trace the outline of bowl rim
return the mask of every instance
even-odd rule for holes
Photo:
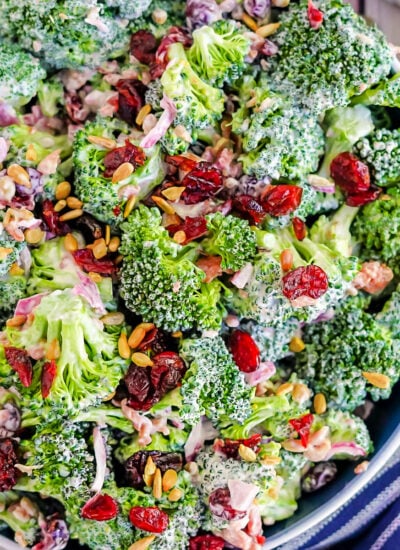
[[[359,492],[364,487],[369,483],[372,479],[390,459],[400,446],[400,426],[399,424],[390,437],[381,448],[370,460],[367,470],[361,474],[357,475],[337,494],[322,505],[313,513],[302,519],[297,521],[292,525],[269,537],[263,547],[264,550],[271,550],[277,548],[310,530],[333,514]]]

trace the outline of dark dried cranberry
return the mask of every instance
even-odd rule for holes
[[[83,235],[87,243],[91,243],[95,240],[103,237],[103,227],[92,215],[85,213],[79,217],[72,221],[71,225],[77,228]]]
[[[231,335],[229,341],[229,348],[232,354],[234,360],[240,371],[247,373],[254,372],[259,367],[260,361],[260,351],[257,345],[249,333],[241,330],[234,330]]]
[[[141,343],[138,347],[138,350],[143,351],[151,351],[156,354],[169,350],[173,349],[176,345],[176,339],[172,338],[170,335],[158,328],[153,328],[147,332],[144,338]]]
[[[120,79],[117,84],[116,87],[118,91],[118,107],[117,109],[119,117],[130,125],[134,124],[138,113],[145,103],[145,95],[147,88],[142,82],[136,79]]]
[[[49,230],[51,232],[58,236],[63,236],[70,232],[69,226],[65,223],[60,221],[60,214],[54,210],[54,206],[51,200],[45,200],[42,204],[42,218]]]
[[[282,185],[271,186],[264,195],[261,202],[263,209],[269,214],[273,216],[282,216],[287,215],[295,211],[300,206],[302,195],[302,188],[298,186],[282,184]]]
[[[168,49],[170,45],[177,42],[181,43],[186,47],[190,46],[192,42],[191,38],[185,30],[179,27],[173,26],[168,31],[166,35],[162,39],[157,49],[154,60],[150,68],[150,73],[152,78],[159,78],[162,74],[168,63]]]
[[[209,506],[211,513],[217,517],[224,519],[228,521],[241,519],[246,516],[246,512],[233,509],[231,505],[231,499],[230,492],[228,486],[223,488],[219,488],[215,490],[210,494],[209,499]]]
[[[355,194],[350,194],[346,197],[346,201],[345,201],[348,206],[357,207],[362,206],[369,203],[374,201],[378,198],[382,191],[382,189],[378,188],[371,188],[366,191]]]
[[[128,405],[136,410],[143,411],[149,410],[157,400],[157,396],[155,395],[155,391],[151,383],[150,374],[151,376],[151,367],[141,367],[131,364],[124,379],[129,394]]]
[[[153,461],[163,474],[169,469],[172,469],[178,472],[183,468],[183,458],[181,453],[154,451],[139,451],[133,454],[125,463],[125,469],[127,481],[136,489],[140,489],[144,487],[143,475],[148,458],[151,456]]]
[[[186,217],[182,223],[167,226],[167,230],[171,236],[175,235],[178,231],[182,231],[186,236],[185,240],[179,242],[184,245],[203,236],[207,233],[207,222],[205,217],[200,216],[198,217]]]
[[[146,531],[159,534],[163,532],[167,529],[169,522],[169,518],[168,514],[157,507],[143,507],[137,506],[130,509],[129,516],[130,522],[137,528]]]
[[[181,183],[185,188],[180,198],[187,204],[195,204],[214,196],[223,188],[223,180],[221,171],[207,162],[201,162],[186,175],[185,175]]]
[[[197,165],[198,161],[187,157],[183,155],[176,155],[172,156],[168,154],[165,158],[165,161],[169,164],[182,170],[186,172],[189,172],[194,169]]]
[[[225,541],[221,538],[210,534],[202,535],[192,537],[189,541],[189,550],[223,550],[225,545]]]
[[[233,204],[233,208],[238,212],[244,215],[244,217],[252,223],[256,224],[260,223],[265,219],[266,213],[260,203],[254,198],[250,195],[240,195],[234,198]]]
[[[14,347],[8,346],[4,348],[5,354],[7,361],[13,369],[18,375],[21,382],[23,386],[28,387],[31,385],[33,372],[32,363],[30,358],[25,350]]]
[[[305,475],[302,480],[302,490],[307,493],[311,493],[323,487],[331,482],[336,477],[337,471],[337,465],[333,462],[319,462],[319,463],[310,468]]]
[[[262,437],[261,434],[253,434],[250,438],[244,439],[240,439],[236,440],[228,439],[223,440],[217,439],[214,443],[213,447],[215,451],[222,452],[227,458],[231,458],[236,460],[240,460],[239,450],[239,446],[242,444],[257,453],[260,451],[260,445]]]
[[[313,29],[319,29],[323,23],[324,17],[324,13],[315,6],[312,0],[308,0],[308,3],[307,14],[310,25]]]
[[[301,241],[306,237],[307,233],[307,228],[304,221],[297,217],[294,217],[292,221],[293,230],[296,237],[299,241]]]
[[[57,373],[57,366],[54,360],[50,360],[52,361],[47,361],[43,364],[41,376],[41,393],[43,398],[47,398],[49,396],[51,388],[56,377]]]
[[[282,290],[285,297],[292,301],[302,297],[308,297],[314,299],[320,298],[328,289],[329,283],[328,278],[324,270],[318,266],[313,265],[303,267],[299,267],[288,273],[282,278]]]
[[[185,364],[177,353],[169,351],[166,351],[153,356],[153,365],[151,369],[151,381],[157,392],[160,396],[160,398],[169,391],[177,387],[181,381],[186,369]]]
[[[303,447],[307,447],[310,433],[310,429],[314,419],[314,415],[310,413],[298,418],[289,420],[290,425],[297,433],[300,438]]]
[[[91,249],[86,248],[84,249],[80,249],[74,252],[73,253],[74,259],[78,266],[87,272],[93,272],[98,273],[104,275],[110,275],[114,274],[117,270],[116,266],[112,260],[105,257],[100,259],[96,259]]]
[[[11,489],[16,484],[17,478],[17,471],[15,468],[15,464],[18,462],[14,446],[14,441],[10,438],[0,439],[0,491],[7,491]]]
[[[81,515],[84,519],[88,519],[98,521],[106,521],[110,520],[114,518],[118,515],[118,506],[115,500],[110,496],[106,494],[97,494],[92,498],[82,507],[81,511]]]
[[[149,65],[153,62],[155,58],[155,54],[157,47],[157,41],[155,37],[151,32],[144,30],[139,30],[131,36],[130,43],[130,53],[140,62],[144,64]]]
[[[116,169],[122,164],[128,162],[132,164],[136,170],[136,168],[144,164],[146,157],[143,149],[134,145],[127,139],[124,146],[116,148],[105,155],[103,163],[105,167],[104,176],[108,178],[112,176]]]
[[[349,152],[345,152],[340,154],[333,159],[330,166],[331,175],[336,184],[345,192],[352,195],[355,195],[368,190],[370,186],[370,175],[368,166],[357,157]]]

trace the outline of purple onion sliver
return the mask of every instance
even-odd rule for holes
[[[270,11],[271,5],[271,0],[244,0],[244,8],[249,15],[253,17],[263,19],[267,17]]]

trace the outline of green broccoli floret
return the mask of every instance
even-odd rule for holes
[[[22,275],[12,275],[8,274],[0,278],[0,327],[4,324],[7,319],[13,316],[14,308],[18,301],[26,296],[26,287],[27,283],[26,278]]]
[[[43,114],[48,117],[55,117],[63,104],[64,106],[64,89],[61,81],[56,75],[39,84],[38,97],[40,107]]]
[[[310,233],[310,237],[314,243],[318,243],[327,246],[333,251],[347,258],[351,256],[353,249],[353,238],[350,229],[359,209],[355,207],[351,207],[344,204],[329,218],[324,215],[318,218],[311,228]]]
[[[171,239],[166,229],[161,226],[162,219],[158,210],[139,206],[121,226],[123,234],[120,252],[124,258],[121,270],[121,295],[129,309],[147,321],[153,322],[159,327],[169,330],[185,330],[193,327],[215,329],[219,329],[224,312],[221,302],[221,292],[223,288],[219,281],[215,280],[210,283],[203,283],[206,274],[194,264],[200,253],[198,245],[194,243],[183,246]]]
[[[308,325],[304,328],[303,339],[306,345],[305,350],[296,355],[296,373],[306,379],[313,390],[324,394],[330,406],[336,409],[351,410],[362,404],[368,393],[376,400],[389,397],[393,385],[400,376],[400,363],[397,345],[390,330],[373,315],[362,309],[363,303],[359,297],[347,299],[337,311],[335,316],[332,320]],[[371,384],[362,373],[380,373],[388,377],[386,387],[381,388]]]
[[[17,107],[21,107],[30,101],[36,94],[41,81],[46,77],[46,72],[40,65],[38,60],[22,50],[15,44],[9,45],[4,43],[0,43],[0,96],[2,100],[11,105]]]
[[[111,334],[104,331],[103,325],[84,298],[67,289],[63,291],[56,291],[42,298],[39,304],[33,309],[34,317],[33,323],[20,327],[7,329],[7,336],[12,346],[27,350],[40,346],[43,350],[59,348],[59,357],[55,359],[57,369],[55,378],[51,386],[48,398],[44,399],[41,394],[41,374],[43,362],[39,360],[33,367],[33,381],[29,388],[20,387],[20,392],[32,401],[32,407],[48,409],[50,404],[53,414],[64,414],[79,410],[100,401],[115,389],[124,373],[127,364],[119,355],[117,350],[118,330]]]
[[[26,245],[26,241],[17,241],[12,238],[4,229],[0,229],[0,277],[4,277],[8,274],[9,270],[14,263],[19,263],[20,253],[25,249]]]
[[[25,496],[21,495],[14,491],[6,491],[0,493],[0,530],[4,525],[14,531],[16,538],[16,542],[30,547],[34,545],[38,540],[40,532],[39,521],[39,509],[34,500]],[[24,513],[27,507],[30,511],[31,515]],[[19,509],[23,514],[18,514]]]
[[[202,78],[214,85],[218,86],[222,86],[224,82],[230,84],[240,77],[245,67],[245,58],[249,51],[250,47],[250,41],[240,31],[235,21],[220,20],[210,26],[203,26],[193,32],[193,44],[188,52],[188,59],[193,68],[199,75]]]
[[[326,136],[325,155],[321,166],[318,172],[319,176],[330,179],[330,167],[331,163],[336,156],[342,153],[349,151],[356,142],[373,131],[374,127],[371,112],[368,108],[362,105],[358,105],[354,107],[340,107],[329,111],[325,116],[323,126],[326,131]]]
[[[182,419],[192,425],[199,423],[201,415],[206,415],[216,424],[221,417],[226,416],[235,422],[242,423],[251,412],[250,401],[253,391],[251,387],[246,384],[244,377],[234,362],[221,337],[217,336],[213,338],[184,339],[180,348],[180,354],[187,366],[188,370],[182,382],[181,392],[183,401],[183,405],[180,414]]]
[[[398,285],[395,291],[391,295],[384,305],[384,306],[377,316],[378,321],[385,326],[391,331],[396,342],[400,341],[400,326],[398,318],[398,314],[400,303],[400,285]]]
[[[148,30],[158,39],[162,39],[167,33],[172,26],[184,27],[186,24],[185,18],[186,4],[186,0],[152,0],[152,1],[146,11],[139,17],[134,19],[129,22],[129,30],[133,33],[142,30]],[[161,22],[164,17],[165,17],[165,21]]]
[[[130,20],[134,20],[142,16],[144,12],[148,9],[152,2],[152,0],[104,0],[105,5],[108,7],[115,8],[118,10],[118,14],[122,17]]]
[[[296,334],[300,326],[300,322],[295,318],[289,318],[286,323],[283,323],[279,328],[275,328],[259,325],[253,321],[247,321],[241,324],[241,329],[249,333],[255,341],[260,351],[261,361],[276,361],[292,354],[289,348],[290,341]]]
[[[341,0],[320,0],[315,4],[324,15],[323,22],[319,28],[313,28],[307,16],[308,0],[291,3],[288,9],[280,12],[280,26],[273,38],[280,51],[270,59],[270,74],[276,88],[312,110],[319,113],[334,107],[347,105],[351,97],[360,93],[360,91],[377,83],[391,71],[392,54],[384,36],[375,26],[369,26],[361,16],[356,14],[351,6]]]
[[[307,175],[317,170],[320,158],[323,153],[324,140],[323,133],[317,118],[301,108],[292,104],[282,96],[272,93],[268,90],[258,94],[256,105],[250,110],[245,106],[240,108],[233,116],[232,130],[236,133],[243,136],[243,149],[244,153],[239,159],[243,164],[244,172],[260,179],[267,176],[277,180],[284,178],[291,180],[303,179]]]
[[[104,177],[104,158],[109,151],[103,147],[93,143],[89,140],[90,136],[101,137],[114,140],[120,133],[128,130],[125,126],[110,119],[100,118],[95,121],[87,123],[85,127],[76,134],[73,147],[73,156],[75,172],[75,188],[76,194],[84,203],[83,208],[101,221],[114,225],[123,220],[122,214],[124,206],[127,200],[123,192],[124,188],[134,187],[138,189],[137,199],[141,200],[149,194],[152,189],[161,183],[165,175],[165,169],[162,162],[159,145],[145,150],[146,159],[143,165],[136,168],[129,177],[116,183],[112,183],[111,177]]]
[[[368,260],[373,259],[385,262],[396,274],[400,273],[400,188],[392,188],[386,191],[385,196],[363,207],[356,218],[352,228],[354,238],[360,245],[360,255],[362,259]]]
[[[359,104],[375,106],[392,107],[400,107],[400,73],[397,73],[389,79],[385,79],[376,86],[367,90],[362,94],[351,99],[353,104]]]
[[[197,140],[198,136],[198,132],[194,130],[191,131],[190,136],[190,141],[184,138],[188,136],[184,133],[182,138],[181,131],[181,126],[175,127],[170,127],[162,138],[161,137],[160,143],[164,151],[169,155],[179,155],[187,151],[191,143]]]
[[[391,130],[382,128],[376,130],[357,142],[354,146],[353,152],[367,164],[370,170],[372,176],[372,180],[377,186],[386,187],[400,183],[400,129]]]
[[[230,215],[225,216],[221,213],[217,212],[206,217],[207,221],[208,237],[201,242],[202,249],[208,254],[222,257],[221,268],[236,271],[240,269],[248,262],[253,260],[256,253],[256,238],[247,221]]]

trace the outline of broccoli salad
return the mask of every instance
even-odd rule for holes
[[[400,375],[400,68],[395,49],[378,29],[340,0],[3,0],[0,14],[0,529],[23,547],[39,550],[85,549],[102,550],[262,550],[270,525],[295,515],[300,497],[332,483],[345,462],[352,461],[355,474],[364,472],[374,448],[369,429],[374,420],[374,403],[388,398]]]

